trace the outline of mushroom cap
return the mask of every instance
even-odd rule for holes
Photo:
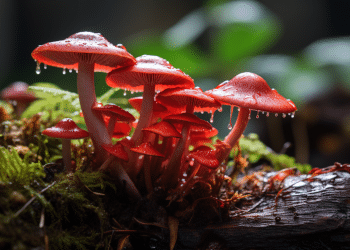
[[[288,113],[296,111],[297,109],[295,105],[292,101],[286,99],[275,90],[270,88],[263,78],[253,73],[247,72],[237,75],[229,81],[223,82],[214,89],[206,91],[205,93],[226,105],[231,105],[262,111],[278,113]]]
[[[186,110],[186,106],[194,106],[194,112],[200,112],[204,111],[209,112],[213,112],[217,109],[221,107],[221,104],[213,98],[205,94],[204,93],[201,88],[197,87],[191,89],[178,87],[179,88],[166,89],[156,95],[156,100],[163,105],[168,106],[179,109]]]
[[[131,98],[128,100],[130,104],[134,109],[140,113],[142,104],[143,98],[142,96],[138,97],[135,97]],[[156,115],[158,113],[162,113],[167,111],[167,109],[166,107],[155,100],[153,103],[153,113],[156,113],[153,115]]]
[[[220,163],[216,157],[216,152],[209,147],[207,146],[203,146],[203,145],[194,149],[194,150],[186,157],[195,159],[201,165],[211,169],[216,169],[219,165]]]
[[[156,123],[150,126],[143,129],[141,130],[146,131],[147,131],[160,135],[164,137],[169,137],[182,138],[181,133],[179,133],[173,125],[168,122],[164,121],[160,121],[159,123]]]
[[[147,142],[141,144],[137,147],[129,149],[132,151],[140,154],[153,156],[160,157],[164,157],[164,155],[162,154],[151,145],[151,143]]]
[[[103,105],[102,103],[98,103],[96,102],[94,106],[93,104],[92,110],[97,111],[104,115],[109,117],[114,116],[116,116],[119,122],[120,121],[127,122],[131,122],[135,121],[135,117],[131,114],[118,106],[114,104],[109,104]]]
[[[29,91],[28,89],[29,85],[24,82],[18,81],[13,83],[9,86],[1,91],[1,99],[6,100],[13,100],[18,102],[22,102],[29,103],[34,101],[37,99],[34,94],[34,93]]]
[[[89,136],[88,132],[78,127],[75,122],[71,119],[69,118],[65,118],[59,122],[53,127],[45,129],[42,133],[43,134],[47,136],[55,138],[70,139],[79,139],[84,138]]]
[[[116,122],[114,126],[112,137],[115,138],[121,138],[126,136],[130,134],[131,128],[132,128],[131,123],[120,122]],[[106,126],[107,127],[109,123],[110,117],[106,116],[104,118],[103,116],[104,122]]]
[[[178,124],[190,123],[191,127],[190,128],[191,132],[193,130],[199,131],[204,130],[211,130],[212,128],[211,124],[197,117],[196,115],[188,113],[183,113],[179,114],[175,114],[167,116],[164,119],[162,119],[171,123]]]
[[[145,84],[155,84],[155,91],[161,91],[167,88],[171,88],[180,86],[188,88],[193,88],[194,84],[193,79],[179,69],[174,68],[169,62],[164,59],[157,56],[148,55],[144,55],[136,58],[137,63],[134,65],[129,67],[116,69],[107,74],[106,81],[107,85],[111,87],[117,87],[133,91],[143,91]]]
[[[129,159],[128,154],[125,150],[123,145],[121,143],[117,142],[115,145],[109,144],[108,145],[104,144],[102,146],[106,151],[120,159],[125,160],[123,161],[128,161]]]
[[[102,72],[108,72],[115,68],[129,66],[135,64],[136,62],[135,58],[127,52],[124,46],[120,45],[115,46],[106,40],[101,34],[86,31],[74,34],[64,40],[47,43],[38,47],[32,52],[32,56],[37,62],[46,64],[55,67],[73,69],[77,70],[79,61],[82,60],[87,60],[95,63],[95,71]]]

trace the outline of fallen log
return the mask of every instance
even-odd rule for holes
[[[350,249],[350,173],[337,171],[323,174],[307,179],[311,175],[290,176],[285,179],[283,189],[277,200],[275,196],[262,196],[258,202],[244,208],[239,212],[232,212],[228,220],[215,224],[197,227],[180,227],[176,246],[177,250],[190,249],[305,249]]]

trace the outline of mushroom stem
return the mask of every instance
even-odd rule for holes
[[[108,128],[107,128],[109,136],[110,136],[111,139],[113,136],[115,125],[118,119],[117,118],[115,115],[112,115],[110,118],[110,119],[108,123]]]
[[[71,163],[71,139],[62,139],[62,153],[63,161],[67,171],[67,173],[72,173],[73,171]]]
[[[236,143],[239,139],[243,133],[249,121],[250,109],[241,107],[235,124],[233,128],[227,136],[225,137],[224,142],[231,146],[227,149],[226,150],[222,155],[221,153],[221,159],[217,159],[220,161],[218,162],[223,162],[228,157],[230,152],[232,148]]]
[[[178,180],[180,169],[180,167],[183,155],[184,148],[186,147],[189,133],[191,125],[188,123],[184,123],[183,127],[181,132],[182,136],[178,142],[174,151],[170,158],[166,171],[163,181],[163,184],[167,183],[167,187],[171,187],[175,186]]]
[[[91,137],[94,147],[96,155],[96,162],[98,165],[102,164],[108,153],[103,149],[102,144],[110,144],[111,140],[106,127],[102,118],[102,116],[99,116],[92,111],[92,107],[96,101],[96,98],[94,82],[94,63],[86,62],[81,60],[78,65],[77,87],[78,91],[81,108],[83,113],[86,125]]]
[[[131,139],[135,142],[135,146],[141,145],[142,141],[142,129],[149,126],[151,122],[153,111],[153,106],[155,90],[155,85],[151,84],[147,84],[144,86],[143,99],[141,107],[139,122],[138,120],[137,126],[134,133]]]
[[[109,167],[113,167],[114,171],[110,171],[111,176],[115,178],[116,178],[119,184],[121,185],[125,185],[125,187],[126,191],[130,198],[136,201],[140,200],[141,196],[138,190],[135,185],[117,159],[119,159],[113,155],[111,155],[103,164],[99,170],[101,172],[105,172]]]

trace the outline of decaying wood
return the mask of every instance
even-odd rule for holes
[[[350,249],[350,173],[337,171],[328,173],[313,177],[312,181],[308,181],[306,175],[288,177],[285,181],[283,191],[275,203],[276,196],[263,196],[258,198],[259,200],[250,206],[246,207],[239,213],[234,212],[227,221],[216,225],[207,225],[203,227],[180,227],[178,236],[177,249],[294,249]]]

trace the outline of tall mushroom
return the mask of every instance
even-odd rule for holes
[[[193,79],[180,70],[175,68],[166,60],[157,56],[144,55],[136,58],[137,63],[136,65],[125,68],[116,69],[107,74],[106,80],[107,84],[112,87],[117,87],[133,91],[143,91],[143,98],[139,121],[135,131],[132,137],[133,141],[135,141],[135,145],[140,145],[142,141],[142,129],[149,126],[151,122],[153,110],[153,106],[155,91],[161,91],[167,88],[170,88],[178,86],[182,86],[188,88],[194,87]]]
[[[228,144],[231,148],[227,149],[221,154],[220,161],[224,160],[228,157],[230,150],[238,140],[244,131],[248,123],[251,110],[263,111],[264,112],[283,113],[283,114],[295,112],[297,109],[294,103],[280,95],[276,90],[270,88],[263,78],[253,73],[247,72],[237,75],[229,81],[226,81],[222,83],[214,89],[204,92],[208,95],[219,101],[224,105],[231,105],[231,113],[233,106],[238,106],[240,111],[239,112],[237,120],[234,127],[226,137],[224,143]]]
[[[40,73],[40,63],[47,65],[58,67],[65,69],[74,69],[78,71],[77,80],[77,86],[80,102],[86,125],[92,139],[97,157],[97,162],[101,164],[107,153],[101,145],[110,143],[110,138],[101,116],[92,112],[91,108],[96,101],[94,81],[94,72],[108,72],[116,68],[129,66],[136,63],[135,58],[125,50],[124,46],[115,46],[107,41],[101,34],[89,32],[80,32],[71,36],[64,40],[47,43],[38,47],[32,52],[32,56],[37,62],[37,69]]]
[[[71,164],[71,140],[74,139],[81,139],[89,136],[88,132],[79,128],[72,119],[68,118],[65,118],[56,124],[54,127],[48,128],[42,131],[42,135],[43,134],[50,137],[57,138],[61,138],[62,140],[62,151],[63,161],[68,173],[71,173],[73,170]]]

